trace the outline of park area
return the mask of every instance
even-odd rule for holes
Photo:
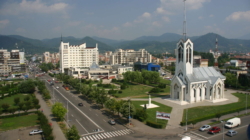
[[[146,121],[145,119],[144,122],[145,124],[147,120],[148,121],[154,122],[158,124],[161,124],[163,129],[164,128],[165,128],[168,122],[168,120],[166,120],[156,119],[156,111],[168,113],[171,113],[172,109],[173,108],[168,106],[155,102],[156,101],[152,101],[152,103],[159,106],[159,107],[154,108],[150,108],[146,109],[147,117]],[[132,103],[136,109],[142,109],[144,108],[139,105],[142,105],[146,104],[149,102],[147,101],[132,101]]]
[[[37,114],[32,114],[28,115],[15,117],[7,118],[0,119],[0,131],[3,131],[15,129],[24,127],[33,126],[38,124],[37,120],[38,118]]]
[[[240,93],[234,93],[231,95],[233,95],[239,98],[238,102],[224,105],[212,106],[202,106],[191,108],[188,109],[188,114],[189,122],[195,121],[192,123],[199,122],[195,120],[202,120],[203,117],[204,119],[204,120],[212,118],[215,118],[216,116],[220,117],[219,116],[231,113],[237,112],[240,114],[246,107],[246,102],[249,109],[250,103],[250,95],[248,95]],[[183,115],[182,122],[185,122],[186,114],[186,110],[185,108]],[[248,101],[248,102],[245,101],[249,100]],[[247,100],[246,98],[247,95]]]
[[[152,98],[159,97],[163,97],[167,95],[169,95],[170,89],[170,87],[168,86],[165,87],[167,88],[161,89],[161,91],[157,93],[152,92],[154,93],[149,93],[154,87],[152,86],[158,86],[156,85],[148,85],[140,84],[136,83],[128,82],[128,86],[127,88],[122,90],[122,93],[115,93],[114,96],[118,98],[130,97],[131,98],[148,98],[148,94],[150,94]],[[167,82],[167,81],[163,79],[162,79],[166,84]],[[117,82],[115,83],[122,84],[122,82],[121,82]]]

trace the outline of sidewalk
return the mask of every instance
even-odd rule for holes
[[[41,106],[41,110],[42,109],[45,116],[47,116],[47,117],[50,123],[51,122],[52,124],[53,132],[52,132],[55,139],[56,140],[66,140],[66,139],[62,131],[57,123],[54,118],[51,112],[50,106],[49,108],[46,103],[43,99],[41,94],[39,94],[36,90],[35,94],[37,99],[38,99]]]
[[[132,119],[131,123],[132,121],[133,126],[131,126],[131,129],[139,131],[146,134],[154,134],[161,135],[176,136],[177,134],[184,133],[186,127],[184,126],[180,126],[180,122],[182,121],[183,111],[184,109],[188,108],[192,108],[198,106],[213,106],[226,104],[233,103],[238,101],[238,98],[232,95],[231,93],[233,93],[238,92],[236,91],[231,89],[227,89],[227,91],[225,91],[225,96],[226,100],[219,102],[214,103],[207,101],[205,101],[193,104],[188,104],[182,105],[179,103],[175,101],[169,100],[171,99],[161,98],[152,98],[152,100],[168,106],[171,106],[173,108],[171,114],[171,118],[168,123],[165,129],[156,129],[148,126],[137,120],[133,119]],[[217,118],[213,118],[198,123],[194,125],[195,129],[196,129],[205,124],[209,124],[210,123],[218,120]],[[221,116],[220,120],[230,118],[238,115],[237,111],[236,113],[233,113]],[[194,129],[192,125],[188,125],[188,130],[190,130]],[[145,100],[147,101],[149,99],[130,99],[133,100]],[[244,114],[246,112],[241,110],[240,114]],[[248,114],[250,111],[250,109],[248,109]],[[242,91],[244,94],[245,92]],[[239,92],[241,92],[241,91],[237,91]]]

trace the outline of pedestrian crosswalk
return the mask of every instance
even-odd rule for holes
[[[178,134],[179,138],[180,137],[188,136],[191,137],[192,140],[204,140],[209,138],[206,137],[201,135],[191,131],[191,132],[183,134]]]
[[[107,139],[112,137],[116,137],[129,134],[133,133],[135,132],[129,129],[122,129],[124,130],[119,130],[107,132],[97,133],[93,134],[93,133],[82,137],[82,138],[79,139],[81,140],[96,140]]]

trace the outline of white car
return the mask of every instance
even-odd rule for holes
[[[202,128],[201,126],[199,130],[202,131],[208,130],[212,127],[209,125],[203,125]]]
[[[33,130],[28,134],[33,135],[43,133],[43,131],[41,130]]]
[[[56,86],[57,89],[60,87]]]

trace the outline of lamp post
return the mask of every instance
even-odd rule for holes
[[[247,101],[247,97],[248,93],[244,94],[246,95],[246,115],[247,113],[247,103],[248,105]]]
[[[130,98],[128,98],[129,104],[129,126],[130,124]]]
[[[186,132],[187,130],[187,120],[188,108],[186,110]]]
[[[221,121],[223,129],[223,134],[222,132],[223,138],[223,140],[224,140],[224,121]]]

